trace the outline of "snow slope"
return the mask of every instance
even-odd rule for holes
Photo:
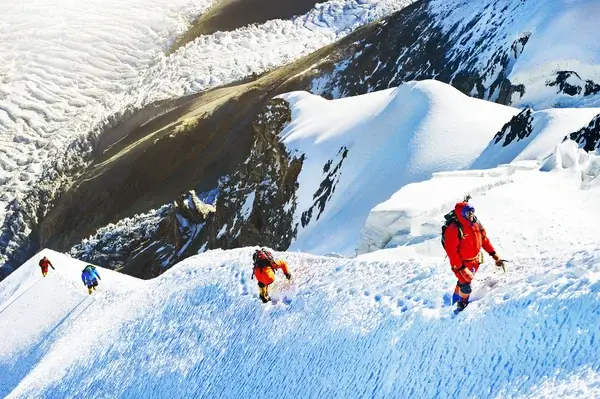
[[[39,283],[51,286],[48,303],[41,308],[31,293],[15,298],[35,280],[36,266],[30,262],[0,284],[1,311],[0,324],[21,327],[2,330],[3,342],[0,352],[0,373],[11,378],[0,381],[0,392],[11,398],[98,397],[250,397],[259,392],[268,397],[481,398],[594,398],[600,395],[600,358],[598,354],[600,298],[600,245],[597,239],[597,226],[600,221],[599,190],[582,190],[578,163],[541,172],[529,162],[515,168],[503,185],[488,184],[504,172],[491,170],[480,176],[482,189],[471,200],[499,253],[510,261],[507,274],[498,273],[487,261],[474,281],[473,303],[461,314],[453,318],[448,301],[455,280],[442,256],[428,249],[425,243],[379,251],[354,259],[319,257],[290,252],[276,254],[289,262],[293,276],[291,283],[280,277],[272,289],[275,303],[264,305],[258,302],[256,282],[250,279],[251,248],[211,251],[189,258],[152,281],[136,284],[126,282],[117,290],[116,275],[106,273],[99,292],[88,298],[82,287],[71,286],[66,266]],[[433,216],[451,198],[437,197],[446,186],[445,179],[476,178],[476,172],[458,172],[421,184],[429,199],[421,205],[413,196],[409,205]],[[69,264],[60,254],[50,254],[58,265]],[[24,360],[13,367],[15,352]],[[72,260],[74,274],[82,267]]]
[[[86,288],[80,280],[82,270],[86,264],[50,250],[43,250],[5,280],[0,288],[0,365],[3,377],[0,381],[0,396],[5,397],[48,353],[52,352],[57,339],[73,328],[80,333],[86,331],[90,320],[96,318],[99,306],[109,309],[143,281],[105,269],[98,268],[101,279],[98,290],[93,297],[89,296]],[[44,255],[48,256],[56,270],[50,268],[47,277],[42,278],[38,262]],[[80,354],[85,353],[85,348],[67,344],[64,350]],[[54,355],[59,362],[62,354]],[[109,315],[117,323],[116,315]]]
[[[401,187],[409,183],[428,179],[433,172],[466,168],[477,158],[491,139],[512,116],[518,113],[517,109],[468,97],[452,87],[438,81],[429,80],[420,82],[409,82],[397,88],[331,101],[301,91],[282,95],[292,106],[292,121],[281,134],[282,141],[292,153],[307,154],[299,177],[298,202],[295,220],[300,223],[302,216],[316,201],[315,197],[325,177],[332,172],[324,170],[329,161],[342,166],[335,177],[334,191],[327,199],[324,211],[317,219],[315,214],[307,226],[300,225],[297,239],[290,248],[320,254],[330,251],[354,255],[360,229],[370,210],[377,204],[386,200]],[[343,149],[347,149],[347,158],[342,158]]]
[[[461,60],[470,70],[474,69],[486,74],[491,80],[484,85],[488,87],[498,76],[492,71],[500,71],[506,62],[506,68],[501,77],[506,78],[514,85],[523,85],[524,95],[513,94],[512,104],[519,107],[530,106],[537,110],[555,107],[571,107],[598,106],[600,98],[597,94],[600,90],[600,50],[598,42],[595,38],[599,33],[596,21],[600,15],[600,4],[595,0],[566,1],[562,0],[542,0],[534,2],[515,0],[483,0],[478,2],[434,0],[429,3],[429,9],[443,24],[442,33],[469,32],[460,43],[462,47],[456,48],[448,61],[457,62],[453,57],[468,55],[466,59]],[[561,72],[568,72],[567,83],[575,90],[568,95],[568,90],[559,90],[558,77]],[[499,48],[510,48],[516,41],[526,39],[526,43],[517,44],[505,60],[497,52]],[[499,94],[496,86],[496,93],[488,93],[493,101]]]
[[[588,125],[593,118],[600,113],[600,108],[581,108],[577,109],[552,109],[531,112],[531,121],[529,125],[531,132],[525,139],[513,140],[509,145],[504,145],[505,138],[497,143],[493,140],[473,164],[471,168],[487,168],[494,167],[500,164],[507,164],[513,161],[532,160],[544,160],[554,152],[557,145],[569,134],[575,132]]]
[[[575,234],[576,240],[582,247],[595,246],[597,223],[600,211],[591,206],[580,207],[578,196],[587,202],[596,200],[600,171],[600,153],[591,154],[579,149],[577,144],[569,139],[555,147],[555,152],[544,161],[518,161],[487,170],[471,170],[435,173],[430,180],[405,186],[387,200],[372,209],[362,231],[359,252],[365,253],[384,248],[399,254],[415,252],[438,256],[446,256],[439,240],[444,215],[468,193],[474,198],[470,202],[478,209],[478,202],[488,203],[481,197],[500,189],[505,195],[502,201],[485,207],[489,212],[483,219],[484,225],[488,218],[504,218],[514,222],[513,233],[509,230],[499,232],[505,235],[513,235],[516,240],[529,241],[533,238],[543,237],[544,246],[549,246],[556,250],[561,242],[553,242],[562,228],[560,219],[569,218],[580,230]],[[527,202],[537,203],[535,211],[527,208],[527,219],[514,218],[511,214],[527,196]],[[538,212],[543,220],[529,219]],[[542,234],[546,228],[551,234]],[[536,248],[536,253],[545,248]],[[558,211],[562,213],[558,216],[554,214]],[[579,238],[579,233],[587,238]],[[508,201],[509,196],[515,197]]]
[[[316,6],[312,11],[291,21],[274,20],[261,25],[201,37],[167,58],[163,52],[174,38],[186,29],[192,19],[212,4],[214,0],[148,0],[93,0],[83,3],[70,0],[8,0],[3,3],[0,18],[0,66],[0,151],[0,217],[3,217],[5,204],[27,189],[27,185],[39,175],[44,161],[59,157],[65,145],[77,137],[99,128],[109,121],[111,115],[119,115],[129,107],[141,107],[153,101],[185,95],[223,84],[282,65],[330,43],[359,26],[408,5],[412,0],[332,0]]]

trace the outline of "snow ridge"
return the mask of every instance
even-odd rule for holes
[[[547,246],[545,252],[534,254],[531,250],[549,236],[521,242],[523,247],[511,246],[512,238],[506,234],[514,220],[503,223],[490,212],[496,201],[506,200],[502,187],[488,191],[489,204],[483,198],[476,204],[500,248],[513,259],[509,274],[498,274],[486,265],[477,277],[471,306],[455,319],[446,301],[455,281],[442,258],[414,254],[401,258],[380,260],[315,257],[299,253],[277,253],[292,265],[293,281],[280,280],[271,288],[275,304],[259,304],[255,284],[249,277],[252,248],[209,252],[190,258],[150,282],[118,281],[122,276],[100,270],[103,279],[98,291],[88,298],[83,286],[75,282],[83,265],[51,251],[49,255],[61,268],[30,290],[5,293],[6,282],[0,283],[0,300],[0,321],[19,320],[25,311],[45,312],[46,318],[20,326],[27,334],[5,331],[0,352],[0,370],[14,378],[0,381],[0,392],[11,397],[86,397],[110,395],[154,398],[173,395],[245,397],[263,388],[267,380],[272,396],[337,397],[409,397],[467,397],[478,391],[478,397],[547,397],[553,389],[577,380],[577,395],[567,397],[594,397],[598,392],[598,366],[595,345],[598,333],[593,316],[599,309],[600,248],[588,239],[574,245],[582,236],[552,235],[554,247]],[[34,260],[10,276],[11,282],[40,280]],[[512,215],[518,219],[537,206],[537,198],[526,204]],[[30,305],[42,295],[51,295],[57,299],[39,308]],[[33,356],[22,358],[11,357],[19,349]],[[537,212],[530,221],[540,222],[548,217]],[[552,219],[564,228],[570,219]],[[456,372],[468,374],[469,378],[457,381]],[[565,245],[572,245],[572,251],[560,253]],[[577,202],[587,208],[591,202]],[[461,334],[455,333],[459,322]]]

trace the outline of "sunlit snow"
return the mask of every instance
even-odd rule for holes
[[[499,253],[510,262],[505,275],[487,259],[474,281],[473,303],[455,318],[448,302],[455,280],[441,252],[439,236],[414,245],[376,251],[353,259],[318,257],[292,252],[275,254],[289,263],[294,277],[290,283],[281,276],[272,288],[273,304],[259,303],[255,281],[250,279],[252,249],[216,250],[189,258],[152,281],[143,282],[102,269],[99,290],[90,296],[78,279],[84,264],[50,251],[45,252],[58,268],[42,279],[35,257],[0,284],[0,325],[13,327],[2,331],[0,363],[0,393],[12,398],[47,397],[248,397],[268,386],[267,397],[408,397],[551,398],[556,391],[566,398],[593,398],[599,396],[598,317],[600,306],[600,247],[597,241],[599,190],[581,190],[580,164],[558,165],[547,172],[539,171],[534,161],[496,170],[447,173],[422,183],[427,202],[411,196],[394,207],[410,206],[414,211],[397,214],[411,222],[439,224],[440,211],[452,203],[453,191],[435,201],[436,193],[444,193],[449,180],[480,179],[479,184],[467,183],[463,188],[477,188],[471,201]],[[493,183],[499,174],[509,176],[501,185]]]
[[[588,124],[598,109],[535,110],[532,134],[503,148],[492,144],[493,137],[520,109],[472,99],[439,82],[425,80],[366,95],[330,101],[300,91],[281,96],[292,104],[292,121],[280,136],[288,150],[307,155],[299,178],[298,213],[314,205],[314,194],[330,170],[335,186],[321,215],[317,209],[289,251],[274,254],[290,263],[291,282],[281,276],[271,288],[273,303],[262,304],[258,299],[256,281],[251,279],[251,248],[208,251],[183,261],[155,279],[144,281],[98,267],[102,279],[97,291],[89,295],[80,278],[84,263],[45,248],[0,283],[0,396],[11,398],[183,397],[424,398],[600,398],[600,240],[600,152],[586,153],[564,136]],[[132,103],[138,107],[152,100],[194,92],[279,65],[331,41],[361,23],[401,5],[402,1],[332,0],[293,21],[277,21],[198,39],[168,58],[160,52],[210,1],[76,1],[9,0],[0,18],[0,162],[1,206],[34,179],[43,161],[57,155],[64,143]],[[449,300],[456,281],[438,239],[443,214],[467,193],[497,252],[507,260],[507,274],[497,270],[488,257],[474,280],[471,305],[455,317]],[[554,53],[545,52],[556,43],[532,38],[530,50],[511,71],[511,79],[537,88],[552,66],[584,65],[585,77],[597,77],[596,56],[562,43]],[[571,23],[573,36],[589,29],[598,11],[596,1],[530,3],[518,18],[530,18],[540,6],[582,5],[578,10],[545,21],[531,20],[549,33]],[[550,94],[540,88],[527,93],[523,100],[543,104]],[[46,254],[55,266],[44,279],[37,263]],[[138,218],[116,224],[120,234],[126,235]],[[358,249],[357,257],[311,255],[306,252],[352,254]],[[538,74],[531,73],[540,58],[546,61]],[[467,10],[472,4],[464,1],[457,6]]]
[[[27,184],[37,176],[44,161],[59,156],[63,147],[73,138],[102,126],[110,115],[122,113],[128,107],[141,107],[153,101],[194,93],[282,65],[334,41],[357,27],[409,4],[412,0],[334,0],[320,4],[308,13],[291,21],[272,20],[266,23],[201,37],[168,57],[163,54],[168,46],[213,0],[161,0],[89,1],[9,0],[3,3],[0,18],[0,163],[0,219],[4,214],[5,204],[27,188]]]

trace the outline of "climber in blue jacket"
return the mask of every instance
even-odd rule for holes
[[[88,265],[83,269],[81,278],[84,284],[88,287],[88,292],[91,296],[93,290],[95,291],[98,284],[98,280],[102,280],[101,279],[96,269],[93,265]]]

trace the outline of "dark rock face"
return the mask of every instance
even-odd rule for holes
[[[126,219],[113,226],[101,229],[91,238],[72,248],[71,255],[91,263],[99,264],[141,278],[151,278],[157,276],[179,261],[206,249],[221,248],[225,249],[251,245],[268,245],[279,250],[285,250],[294,238],[297,230],[293,220],[296,204],[297,178],[302,166],[303,156],[295,157],[287,152],[277,136],[291,120],[289,104],[281,99],[272,99],[252,124],[256,137],[250,155],[237,172],[222,178],[219,183],[218,194],[215,206],[205,204],[191,191],[180,196],[173,203],[150,215]]]
[[[503,24],[514,16],[497,2],[489,5],[500,18],[492,24],[483,25],[479,14],[448,29],[443,28],[444,21],[453,11],[450,7],[442,15],[433,15],[428,7],[429,1],[420,1],[396,13],[381,23],[369,25],[353,34],[351,57],[339,61],[323,88],[323,94],[329,97],[352,96],[400,85],[404,81],[428,79],[432,78],[451,84],[466,94],[479,98],[491,100],[503,104],[510,104],[512,94],[524,94],[524,87],[512,84],[507,78],[516,60],[522,53],[530,37],[531,32],[524,32],[515,40],[511,42],[504,38]],[[471,44],[471,38],[478,36],[478,40]],[[491,54],[487,59],[481,54]]]
[[[193,190],[179,196],[172,205],[167,205],[155,212],[148,215],[140,215],[122,220],[118,223],[101,229],[93,236],[72,248],[70,252],[73,257],[108,268],[120,271],[133,276],[143,278],[149,278],[156,277],[166,270],[168,266],[183,259],[182,255],[207,224],[213,221],[215,210],[214,206],[206,204],[199,199]]]
[[[301,170],[304,156],[296,156],[289,154],[285,147],[279,140],[279,134],[291,120],[291,111],[288,104],[285,100],[274,98],[254,120],[253,127],[256,139],[249,157],[237,172],[222,180],[219,189],[219,196],[217,201],[214,234],[202,235],[201,240],[206,240],[208,248],[233,248],[252,245],[268,245],[278,250],[285,250],[289,246],[297,231],[293,218],[296,207],[296,191],[298,187],[297,178]]]
[[[508,122],[502,128],[494,137],[494,144],[497,144],[503,140],[502,147],[506,147],[514,141],[519,141],[529,136],[533,129],[532,122],[533,124],[532,109],[530,108],[526,108],[515,116]]]
[[[317,190],[313,195],[314,204],[307,210],[302,212],[301,221],[302,227],[306,227],[310,222],[313,216],[313,213],[317,211],[316,219],[317,221],[325,208],[327,203],[335,191],[335,189],[341,175],[341,169],[344,161],[348,154],[348,148],[342,147],[338,152],[338,156],[335,167],[331,168],[334,160],[330,160],[323,168],[323,173],[327,174]]]
[[[593,151],[600,148],[600,113],[585,127],[578,131],[571,134],[567,137],[578,143],[584,150],[589,151]]]
[[[557,87],[559,93],[563,93],[572,96],[582,95],[585,96],[589,96],[600,92],[600,85],[590,80],[583,80],[577,72],[573,71],[558,71],[554,80],[549,80],[546,84],[551,87]]]

